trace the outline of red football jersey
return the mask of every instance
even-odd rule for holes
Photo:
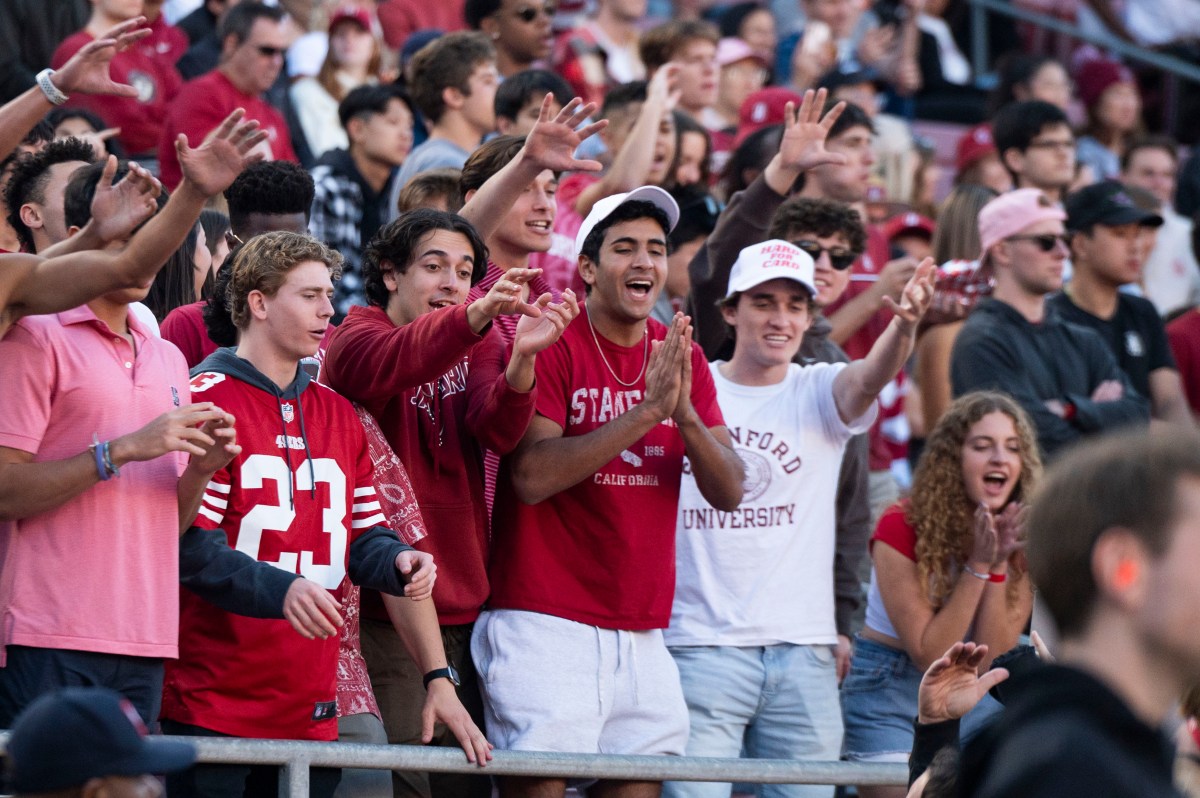
[[[341,600],[346,580],[350,543],[365,530],[385,523],[372,483],[372,466],[363,429],[350,403],[326,387],[310,382],[297,398],[283,399],[228,374],[204,371],[191,380],[194,402],[212,401],[235,416],[242,453],[210,481],[195,525],[225,530],[230,546],[260,561],[318,582]],[[336,697],[337,635],[326,640],[305,640],[285,621],[231,615],[184,589],[181,596],[179,660],[166,663],[162,717],[239,737],[336,740]]]

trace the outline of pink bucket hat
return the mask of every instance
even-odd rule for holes
[[[1039,189],[1027,188],[1012,191],[993,199],[980,210],[978,220],[982,252],[981,257],[986,255],[995,244],[1020,232],[1031,225],[1049,219],[1065,221],[1066,213],[1052,202]]]

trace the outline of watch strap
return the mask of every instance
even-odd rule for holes
[[[56,106],[60,106],[67,102],[69,96],[56,87],[50,79],[54,73],[53,69],[47,68],[38,73],[35,79],[38,86],[49,102]]]
[[[426,673],[423,678],[423,684],[427,689],[431,681],[440,678],[446,678],[450,680],[452,684],[457,686],[459,682],[455,671],[450,666],[432,670]]]

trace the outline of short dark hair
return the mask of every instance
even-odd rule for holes
[[[222,16],[217,27],[217,35],[222,47],[229,36],[234,36],[238,44],[244,43],[249,37],[255,22],[263,18],[282,23],[286,16],[284,10],[275,6],[270,6],[256,0],[245,0],[230,7]]]
[[[416,248],[423,237],[433,231],[444,230],[460,233],[467,238],[474,252],[474,263],[471,281],[472,286],[484,277],[487,268],[488,252],[486,245],[470,222],[459,215],[422,207],[404,214],[379,230],[368,245],[363,255],[362,268],[365,295],[370,306],[386,307],[390,295],[382,277],[386,272],[405,273],[413,260]]]
[[[540,101],[547,93],[551,93],[559,104],[565,107],[574,98],[574,93],[569,84],[557,73],[539,69],[528,69],[516,73],[506,78],[497,89],[494,106],[496,116],[512,120],[516,119],[522,109],[534,98]]]
[[[642,35],[639,41],[639,53],[648,75],[675,58],[683,47],[691,41],[699,39],[710,42],[715,46],[718,42],[720,35],[718,29],[712,23],[698,20],[673,20],[651,28]]]
[[[867,240],[866,230],[860,214],[846,203],[824,198],[807,198],[794,196],[782,203],[773,216],[766,238],[786,240],[797,231],[805,231],[823,237],[839,234],[846,236],[849,247],[853,252],[860,254],[865,251]]]
[[[8,221],[16,233],[23,248],[32,252],[35,247],[31,231],[20,218],[20,207],[29,202],[41,203],[45,201],[45,191],[48,184],[50,168],[56,164],[80,161],[90,164],[96,160],[96,155],[90,144],[78,138],[68,138],[52,141],[40,151],[19,157],[16,161],[4,189],[4,198],[8,213]]]
[[[459,31],[438,38],[425,45],[413,56],[408,68],[409,72],[407,84],[410,88],[413,101],[422,114],[433,123],[439,121],[446,109],[442,94],[445,88],[455,88],[465,95],[470,95],[469,79],[478,65],[495,59],[495,50],[487,36],[479,32]]]
[[[494,138],[474,150],[462,168],[459,183],[459,190],[462,196],[473,190],[477,190],[488,180],[512,160],[525,144],[525,136],[506,135]]]
[[[645,102],[648,95],[648,85],[646,81],[639,80],[616,85],[607,92],[600,110],[600,117],[606,119],[610,118],[612,114],[619,112],[631,104]]]
[[[106,165],[105,161],[99,161],[80,168],[73,173],[64,191],[64,222],[69,227],[83,227],[92,219],[91,206]],[[129,161],[119,161],[113,179],[114,183],[123,179],[129,171]],[[167,203],[168,195],[165,189],[157,199],[159,210]]]
[[[97,133],[106,129],[110,126],[97,114],[89,109],[75,106],[52,108],[46,115],[43,121],[50,127],[50,136],[46,139],[51,141],[54,137],[53,131],[65,121],[73,119],[83,119]],[[118,139],[114,136],[107,139],[104,144],[107,153],[121,158],[126,156],[124,149],[120,144]]]
[[[1064,638],[1074,638],[1084,633],[1096,607],[1098,590],[1092,564],[1095,543],[1107,531],[1119,528],[1137,537],[1154,557],[1161,557],[1171,545],[1171,535],[1180,516],[1179,491],[1182,476],[1200,478],[1200,434],[1182,430],[1160,431],[1137,429],[1085,441],[1072,448],[1051,466],[1033,498],[1028,521],[1028,560],[1032,579]]]
[[[668,239],[673,250],[700,237],[705,237],[712,233],[722,210],[721,203],[707,191],[706,184],[695,184],[675,188],[670,192],[680,209],[679,221],[669,235]]]
[[[401,214],[424,207],[434,198],[441,197],[446,200],[447,210],[452,213],[458,213],[464,204],[459,186],[461,170],[451,167],[427,170],[412,177],[399,193],[397,209]]]
[[[1126,171],[1132,161],[1133,157],[1138,151],[1151,149],[1160,150],[1168,153],[1177,165],[1179,161],[1179,144],[1175,139],[1169,136],[1160,134],[1156,135],[1152,134],[1137,138],[1130,142],[1121,157],[1121,170]]]
[[[347,128],[350,121],[356,118],[386,113],[390,102],[394,100],[400,100],[411,110],[412,104],[406,92],[396,84],[361,85],[349,92],[340,102],[338,108],[338,115],[342,128]]]
[[[716,19],[721,37],[741,37],[741,26],[751,14],[761,11],[771,11],[760,2],[749,1],[736,3],[725,7]]]
[[[310,217],[315,191],[315,185],[309,173],[297,164],[276,160],[255,163],[246,168],[223,193],[228,203],[231,228],[236,233],[244,229],[249,215],[253,213],[272,215],[304,214],[306,220]]]
[[[503,0],[466,0],[463,9],[463,18],[469,28],[476,30],[480,28],[483,20],[496,14],[502,8]]]
[[[724,166],[718,183],[719,189],[728,201],[736,193],[745,189],[762,172],[778,151],[783,132],[783,125],[777,124],[762,128],[746,136],[730,155]]]
[[[993,122],[993,140],[1002,160],[1005,152],[1011,148],[1023,152],[1027,149],[1034,138],[1042,133],[1045,128],[1063,125],[1070,127],[1070,122],[1066,115],[1058,106],[1044,101],[1033,100],[1012,103],[999,110]]]
[[[877,132],[871,118],[864,109],[852,102],[846,102],[845,108],[840,116],[831,127],[827,138],[831,139],[839,136],[850,129],[859,126],[864,127],[873,135]]]
[[[664,238],[669,234],[670,223],[666,212],[651,202],[640,200],[634,200],[621,203],[603,220],[592,229],[582,244],[579,254],[595,263],[599,263],[599,254],[606,232],[613,226],[619,223],[644,218],[651,218],[663,228]]]

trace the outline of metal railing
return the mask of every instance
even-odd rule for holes
[[[199,763],[274,765],[281,767],[279,798],[303,798],[309,795],[310,767],[385,769],[389,770],[569,778],[659,781],[705,781],[774,784],[882,785],[902,786],[907,783],[907,766],[900,764],[888,764],[784,760],[577,754],[495,751],[493,760],[483,770],[466,761],[460,749],[434,747],[200,737],[176,737],[195,744]],[[7,731],[0,734],[0,748],[7,741]]]

